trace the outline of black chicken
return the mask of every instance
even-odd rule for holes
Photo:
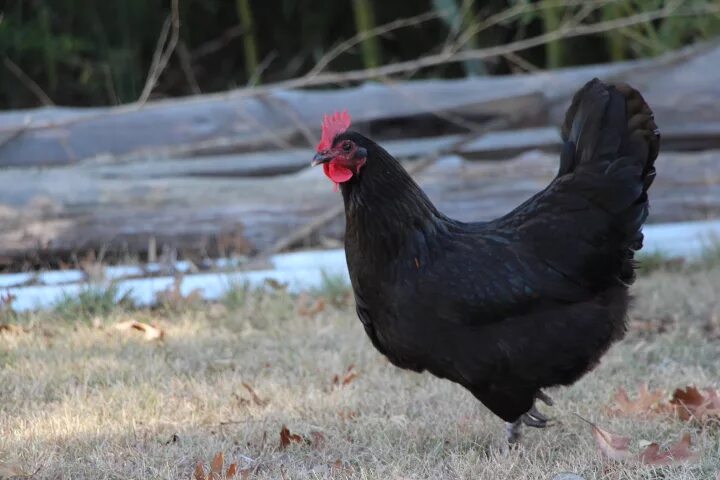
[[[654,162],[659,152],[659,134],[651,111],[638,91],[626,85],[606,85],[595,78],[575,94],[562,128],[563,146],[558,174],[549,186],[506,215],[488,222],[463,223],[440,213],[395,158],[371,140],[348,129],[351,120],[346,113],[324,118],[322,139],[312,165],[323,164],[326,175],[341,188],[346,214],[345,252],[359,317],[374,346],[396,366],[420,372],[424,370],[462,385],[508,425],[508,441],[518,441],[522,424],[543,428],[548,419],[534,407],[536,398],[552,404],[541,388],[571,384],[595,366],[608,347],[623,336],[629,300],[628,286],[634,282],[634,252],[643,247],[641,228],[649,211],[647,192],[655,176]]]

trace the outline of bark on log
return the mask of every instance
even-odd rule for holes
[[[657,59],[576,68],[522,75],[442,81],[433,80],[379,84],[370,83],[354,88],[338,90],[287,91],[268,89],[261,96],[247,90],[154,102],[138,109],[131,106],[87,109],[46,108],[31,111],[0,114],[0,167],[66,165],[101,156],[120,161],[128,155],[166,156],[252,150],[304,145],[314,140],[322,113],[348,109],[353,115],[356,126],[382,140],[454,133],[475,122],[517,111],[535,111],[538,102],[546,102],[552,118],[527,118],[527,126],[558,125],[571,93],[592,77],[627,81],[640,89],[655,110],[658,124],[666,128],[691,122],[720,122],[720,69],[707,67],[720,64],[720,46],[689,49]]]
[[[318,169],[305,169],[296,173],[269,178],[209,177],[112,178],[92,175],[86,168],[67,167],[32,171],[17,169],[0,171],[0,255],[6,264],[24,257],[41,261],[68,257],[74,252],[94,251],[144,253],[152,236],[159,246],[197,254],[221,254],[261,250],[341,200]],[[486,220],[502,215],[545,186],[557,170],[557,155],[531,152],[509,161],[467,162],[458,157],[445,157],[420,175],[420,183],[441,210],[461,220]],[[664,222],[717,217],[720,213],[720,171],[717,167],[718,150],[699,153],[662,153],[658,161],[658,177],[653,186],[651,222]],[[341,238],[343,227],[341,220],[321,230],[319,236]]]

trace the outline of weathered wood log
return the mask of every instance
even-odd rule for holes
[[[196,255],[260,251],[342,200],[318,169],[305,169],[296,173],[269,178],[215,177],[180,177],[112,178],[93,174],[92,170],[72,166],[41,170],[10,169],[0,171],[0,254],[6,264],[25,258],[40,262],[60,258],[70,258],[71,254],[102,250],[109,254],[133,253],[143,255],[147,250],[150,237],[155,239],[158,246]],[[419,180],[432,200],[447,214],[462,220],[485,220],[502,215],[545,186],[557,170],[557,155],[530,152],[510,161],[467,162],[458,157],[445,157],[420,175]],[[720,170],[717,166],[719,150],[700,153],[662,153],[658,161],[658,178],[653,186],[651,223],[720,217]],[[318,237],[342,238],[343,225],[341,220],[324,228],[309,242],[318,244]]]
[[[453,133],[465,130],[475,122],[519,111],[537,111],[537,104],[545,102],[551,115],[549,123],[544,115],[526,120],[528,126],[557,125],[571,94],[581,85],[594,76],[627,81],[640,88],[655,111],[658,123],[665,128],[690,122],[720,122],[720,70],[706,67],[720,64],[720,47],[694,48],[656,59],[576,68],[522,75],[441,81],[431,80],[382,84],[369,83],[359,87],[339,90],[285,91],[266,88],[261,95],[248,90],[153,102],[139,109],[131,106],[102,109],[43,109],[0,114],[0,166],[33,166],[66,165],[101,156],[118,161],[129,155],[170,156],[277,148],[314,142],[322,113],[345,109],[352,111],[356,126],[381,140]]]
[[[517,155],[525,151],[536,149],[548,152],[559,152],[562,145],[559,127],[538,127],[518,130],[511,130],[492,132],[477,139],[467,142],[460,151],[467,159],[495,159],[499,160]],[[706,123],[690,123],[679,125],[660,126],[663,151],[696,151],[720,149],[720,122],[710,122]]]

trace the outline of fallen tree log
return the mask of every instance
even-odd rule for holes
[[[110,178],[94,175],[86,169],[73,167],[37,170],[12,169],[0,171],[0,256],[5,265],[16,265],[23,260],[41,264],[93,252],[103,252],[107,255],[146,255],[150,245],[157,244],[161,250],[179,252],[184,255],[199,256],[261,251],[341,201],[318,169],[310,169],[270,178],[210,177]],[[445,157],[423,172],[418,181],[442,211],[461,220],[486,220],[502,215],[545,186],[557,170],[557,155],[530,152],[509,161],[468,162],[457,156]],[[653,186],[650,222],[667,222],[720,217],[720,171],[717,167],[718,150],[699,153],[681,153],[663,152],[658,160],[658,177]],[[307,243],[317,245],[324,238],[338,239],[343,236],[342,218],[320,229]]]
[[[153,102],[142,107],[126,106],[111,108],[75,109],[55,108],[0,114],[0,167],[28,167],[75,164],[90,158],[104,157],[107,162],[121,162],[128,156],[143,156],[154,161],[159,157],[284,148],[315,143],[321,114],[344,109],[351,111],[357,127],[382,140],[464,132],[489,119],[521,111],[538,112],[543,104],[550,115],[531,115],[525,119],[526,126],[558,125],[570,96],[577,88],[592,77],[627,81],[640,88],[656,112],[658,123],[665,128],[692,122],[720,122],[720,71],[706,66],[720,64],[720,46],[691,48],[656,59],[566,69],[522,75],[451,80],[429,80],[378,84],[368,83],[358,87],[334,90],[280,90],[270,86],[258,91],[245,89],[232,92]]]

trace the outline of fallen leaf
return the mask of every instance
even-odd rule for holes
[[[299,443],[303,442],[303,437],[297,434],[292,434],[287,427],[283,425],[283,426],[280,432],[280,447],[284,449],[292,443]]]
[[[325,300],[322,298],[313,299],[315,300],[310,304],[310,297],[306,295],[302,296],[298,299],[298,306],[297,311],[299,315],[304,316],[314,316],[321,312],[325,310],[327,305]]]
[[[334,476],[339,475],[345,478],[350,477],[354,472],[352,467],[341,460],[338,459],[330,465],[330,473]]]
[[[614,397],[614,406],[609,409],[608,413],[615,415],[646,415],[655,413],[659,413],[670,410],[661,401],[666,394],[660,390],[649,390],[648,385],[645,383],[640,386],[638,394],[635,399],[631,399],[625,389],[619,388]]]
[[[337,412],[340,419],[345,420],[352,420],[356,418],[359,414],[360,413],[356,410],[344,409]]]
[[[0,333],[4,333],[16,335],[23,333],[24,333],[24,329],[21,327],[17,325],[11,324],[0,324]]]
[[[211,463],[210,471],[208,476],[208,480],[220,480],[224,464],[224,453],[220,450],[214,457]]]
[[[206,477],[204,471],[204,467],[202,462],[198,462],[195,467],[194,474],[194,479],[197,480],[206,480]]]
[[[630,438],[613,434],[594,425],[593,426],[593,434],[596,440],[597,445],[601,452],[611,459],[616,460],[623,460],[630,457],[630,453],[628,449],[630,442]]]
[[[676,389],[670,402],[677,407],[677,413],[682,420],[689,420],[697,409],[704,404],[705,400],[703,396],[695,386],[689,386],[684,389]]]
[[[358,374],[354,369],[354,365],[350,365],[347,369],[345,374],[342,375],[342,376],[335,374],[332,381],[333,386],[345,386],[349,384],[356,378],[357,378]]]
[[[157,303],[169,309],[177,310],[202,301],[202,293],[200,289],[194,289],[184,296],[182,292],[183,275],[178,273],[174,278],[173,285],[160,292],[157,292],[156,297]]]
[[[630,438],[614,434],[600,428],[596,425],[588,420],[577,414],[576,416],[591,426],[593,435],[596,441],[596,444],[601,453],[610,459],[619,461],[628,459],[631,455],[629,451]]]
[[[242,386],[251,394],[252,402],[259,406],[264,406],[268,404],[270,400],[263,399],[258,395],[251,385],[243,381]]]
[[[343,462],[339,459],[337,459],[331,466],[331,471],[335,471],[332,473],[338,473],[342,472],[343,468]]]
[[[231,479],[235,477],[238,471],[238,468],[237,463],[232,463],[228,468],[226,474],[226,479]]]
[[[311,435],[311,442],[313,446],[318,447],[318,448],[323,446],[325,442],[325,436],[322,432],[316,431],[312,431],[310,435]]]
[[[702,392],[694,386],[689,386],[684,389],[676,389],[670,402],[679,418],[685,421],[695,420],[701,422],[711,419],[720,419],[720,393],[717,389],[707,388]]]
[[[266,278],[264,283],[268,286],[275,290],[279,291],[283,291],[287,289],[288,285],[288,283],[286,283],[280,282],[272,278]]]
[[[698,454],[694,452],[690,449],[691,445],[691,437],[690,433],[685,433],[680,440],[662,453],[660,447],[657,443],[650,444],[644,451],[640,453],[639,458],[642,463],[654,465],[666,465],[677,462],[686,462],[698,460]]]
[[[148,341],[159,340],[164,337],[164,331],[161,329],[148,324],[133,320],[129,320],[115,324],[114,328],[120,331],[137,330],[144,333],[143,338]]]
[[[15,478],[19,477],[23,478],[30,477],[32,474],[26,472],[19,467],[15,465],[7,463],[0,462],[0,478]]]

